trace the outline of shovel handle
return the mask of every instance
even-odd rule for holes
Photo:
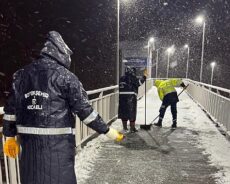
[[[147,109],[146,104],[146,92],[147,84],[146,83],[147,81],[145,79],[145,126],[146,124],[146,118],[147,110],[146,107]]]
[[[188,85],[184,87],[182,91],[178,94],[178,97],[186,90],[189,85],[188,83]]]

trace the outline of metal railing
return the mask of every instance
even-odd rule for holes
[[[117,86],[113,86],[95,90],[90,91],[86,91],[89,97],[94,96],[94,98],[90,100],[90,102],[95,111],[97,111],[101,116],[104,121],[108,123],[115,119],[117,117],[118,103],[118,86],[116,85]],[[75,135],[76,141],[76,146],[79,147],[83,141],[90,137],[91,136],[96,132],[89,128],[82,122],[81,122],[79,118],[76,118],[76,137]]]
[[[230,115],[229,111],[230,107],[230,90],[228,89],[223,88],[195,81],[191,80],[185,80],[190,84],[187,90],[188,94],[209,114],[212,118],[217,123],[226,129],[225,131],[229,134],[230,130]]]
[[[118,106],[118,96],[119,92],[118,89],[118,85],[99,89],[90,91],[87,91],[88,97],[89,95],[90,102],[94,109],[100,114],[104,121],[108,123],[116,119],[117,118]],[[4,155],[4,164],[0,162],[0,184],[4,183],[9,184],[20,184],[19,166],[18,157],[17,159],[13,159],[9,158]],[[76,132],[75,136],[76,140],[76,146],[80,148],[82,143],[87,139],[94,135],[96,133],[92,129],[88,128],[84,123],[79,120],[79,118],[76,118]],[[145,85],[143,85],[139,87],[138,98],[141,98],[145,93]],[[152,79],[148,79],[146,85],[146,90],[149,90],[153,85],[153,81]],[[0,114],[1,116],[4,112],[3,111],[3,107],[0,107]],[[5,139],[3,135],[2,137],[2,143],[1,147],[5,142]],[[3,180],[2,174],[3,172],[5,176],[4,182]],[[2,135],[2,127],[0,127],[0,132]],[[3,150],[2,146],[0,150]]]

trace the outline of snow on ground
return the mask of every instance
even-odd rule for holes
[[[230,149],[230,142],[226,140],[226,139],[218,130],[215,125],[206,115],[202,110],[186,93],[182,93],[180,97],[179,96],[180,101],[178,104],[178,127],[184,127],[188,129],[193,131],[197,131],[199,137],[197,146],[205,149],[204,154],[209,154],[210,163],[215,166],[220,170],[216,175],[218,184],[230,184],[230,155],[229,157]],[[158,97],[156,88],[154,86],[147,94],[147,125],[159,114],[159,109],[161,102]],[[142,122],[144,118],[144,98],[142,98],[139,103],[138,113],[137,120],[138,123]],[[163,126],[169,127],[172,123],[172,119],[170,109],[169,107],[166,112],[165,117],[163,122]],[[177,89],[178,93],[183,89]]]
[[[230,155],[229,157],[230,149],[230,143],[219,131],[216,127],[214,123],[210,120],[200,107],[189,98],[187,94],[183,94],[181,99],[181,103],[178,104],[179,118],[178,123],[185,127],[198,132],[199,137],[197,146],[205,149],[204,154],[208,154],[211,164],[217,167],[220,171],[215,175],[217,179],[218,184],[230,184]]]
[[[102,135],[97,138],[89,142],[83,149],[78,152],[75,158],[75,170],[77,178],[78,183],[84,183],[84,179],[85,181],[89,176],[89,174],[93,168],[94,162],[97,158],[101,144],[102,143],[106,140],[105,136]]]
[[[103,143],[109,140],[105,135],[101,135],[94,139],[87,143],[87,144],[84,148],[79,151],[75,158],[75,170],[78,184],[84,184],[84,181],[89,177],[89,173],[93,170],[94,163],[96,159],[97,159],[100,152],[101,147]],[[122,131],[121,121],[119,120],[115,121],[111,127],[112,127],[120,131],[121,129]]]
[[[216,166],[219,170],[219,172],[215,174],[217,184],[230,184],[230,159],[229,155],[230,151],[230,143],[218,130],[213,123],[206,115],[201,109],[186,93],[182,93],[180,97],[179,96],[180,101],[178,104],[178,127],[183,127],[187,129],[189,134],[192,131],[196,131],[198,134],[198,141],[196,146],[204,149],[203,154],[207,154],[210,160],[210,164]],[[102,143],[108,140],[103,134],[96,139],[90,141],[87,145],[76,157],[76,169],[78,181],[81,184],[83,184],[85,179],[87,178],[90,171],[93,170],[93,163],[97,158],[99,154]],[[159,113],[159,110],[161,103],[157,94],[156,88],[154,86],[147,94],[147,116],[146,121],[148,125]],[[144,124],[145,110],[145,101],[144,97],[138,102],[137,117],[137,124]],[[170,109],[169,107],[166,112],[165,117],[163,121],[163,126],[170,127],[172,123],[172,119]],[[121,131],[121,121],[117,120],[112,126]],[[179,93],[182,89],[178,89]]]

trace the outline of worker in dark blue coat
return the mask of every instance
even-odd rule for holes
[[[3,133],[6,137],[6,142],[4,146],[4,152],[7,156],[15,158],[19,152],[19,144],[15,139],[15,135],[20,135],[21,154],[20,161],[21,184],[77,184],[74,168],[75,156],[75,138],[74,134],[75,122],[75,114],[89,127],[101,134],[105,134],[112,139],[119,141],[123,140],[123,135],[118,132],[114,129],[108,127],[104,122],[97,112],[93,109],[89,103],[87,95],[81,83],[75,75],[69,71],[71,61],[70,56],[72,52],[65,43],[59,33],[52,31],[48,34],[47,40],[41,52],[40,58],[18,71],[14,75],[13,86],[11,94],[7,104],[4,108],[5,114],[3,118]]]
[[[137,130],[135,127],[136,116],[137,108],[137,101],[138,87],[144,83],[146,79],[147,72],[145,70],[143,78],[138,79],[136,76],[136,69],[128,66],[125,71],[125,75],[120,78],[119,85],[119,98],[118,117],[122,120],[123,130],[128,132],[127,121],[131,122],[130,123],[130,132],[136,132]]]

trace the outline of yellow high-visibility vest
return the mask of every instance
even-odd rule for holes
[[[180,79],[170,79],[166,80],[155,80],[155,86],[157,87],[158,93],[159,96],[162,101],[165,96],[166,95],[172,92],[176,91],[175,87],[179,87],[182,83],[182,80]]]

